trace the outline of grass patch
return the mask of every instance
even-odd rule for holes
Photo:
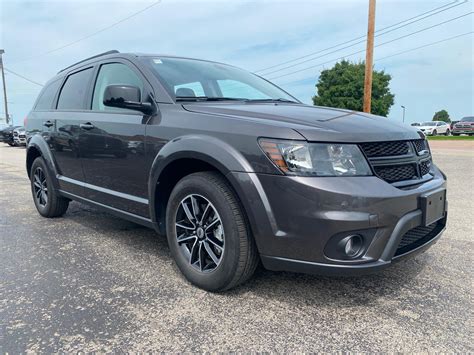
[[[474,136],[427,136],[428,140],[474,140]]]

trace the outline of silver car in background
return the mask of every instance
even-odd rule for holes
[[[13,137],[14,145],[17,146],[26,146],[26,132],[24,127],[18,127],[20,128],[15,128],[13,131]]]

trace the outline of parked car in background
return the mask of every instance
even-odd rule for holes
[[[0,132],[0,137],[1,141],[5,143],[11,145],[9,146],[14,146],[15,144],[13,136],[13,130],[22,126],[9,126],[5,128]]]
[[[468,116],[463,118],[462,117],[461,121],[457,122],[454,126],[452,133],[455,137],[461,134],[473,135],[474,133],[474,116]]]
[[[424,122],[420,124],[419,129],[426,135],[437,136],[435,135],[443,134],[447,136],[450,134],[450,126],[446,122],[440,121],[427,121],[429,122]]]
[[[416,127],[420,126],[420,123],[416,122],[412,123],[411,122],[411,126],[416,126]]]
[[[34,133],[29,141],[26,162],[33,200],[39,214],[47,218],[58,217],[65,213],[71,200],[83,202],[154,229],[167,237],[171,256],[187,279],[201,288],[212,291],[227,290],[247,280],[260,262],[268,269],[335,275],[358,275],[383,269],[393,262],[418,253],[433,245],[443,233],[447,221],[446,176],[434,165],[426,137],[413,128],[367,113],[305,105],[275,85],[247,71],[220,63],[177,57],[120,53],[113,51],[80,62],[61,71],[45,85],[26,121],[27,130]]]
[[[14,145],[17,146],[26,146],[26,132],[24,127],[18,127],[13,130],[13,137]]]

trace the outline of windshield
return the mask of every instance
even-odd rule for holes
[[[463,122],[474,122],[474,116],[469,116],[471,117],[465,117],[460,120]]]
[[[297,100],[279,88],[254,74],[232,66],[218,63],[189,59],[166,57],[143,57],[142,60],[144,60],[172,96],[181,101],[216,100],[229,100],[288,101],[297,102]]]
[[[436,122],[425,122],[420,125],[422,126],[436,126]]]

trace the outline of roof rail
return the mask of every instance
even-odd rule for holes
[[[110,50],[87,58],[77,62],[59,71],[58,74],[64,71],[77,65],[78,64],[82,63],[95,58],[111,54],[121,53],[117,50]]]

